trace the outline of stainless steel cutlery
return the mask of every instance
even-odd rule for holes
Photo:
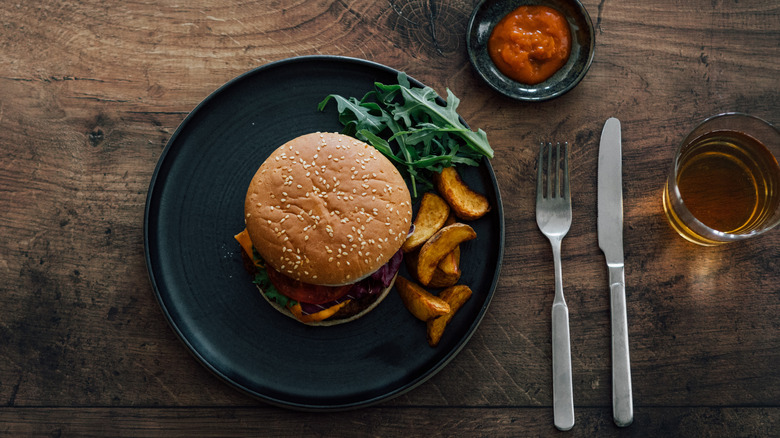
[[[618,118],[609,118],[604,125],[600,142],[598,164],[598,245],[604,253],[609,273],[611,317],[612,382],[613,419],[617,426],[624,427],[633,422],[633,409],[624,272],[621,127]],[[555,281],[555,295],[552,308],[552,350],[554,423],[559,430],[570,430],[574,424],[572,374],[568,308],[563,296],[561,254],[561,241],[571,228],[572,212],[569,171],[569,144],[542,143],[538,157],[536,209],[536,217],[539,228],[551,243],[554,263]]]

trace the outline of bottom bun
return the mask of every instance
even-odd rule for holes
[[[275,301],[268,298],[258,284],[257,286],[263,297],[270,305],[281,313],[289,317],[302,324],[313,326],[332,326],[342,324],[353,321],[360,318],[372,310],[385,299],[393,287],[397,274],[397,272],[389,284],[380,294],[368,296],[354,301],[358,301],[361,305],[351,312],[345,312],[342,309],[329,318],[321,321],[309,322],[300,321],[290,310],[282,306]]]

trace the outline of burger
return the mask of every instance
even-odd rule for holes
[[[243,248],[244,259],[263,297],[277,310],[307,325],[334,325],[356,320],[374,309],[389,293],[404,257],[400,249],[411,228],[412,211],[410,194],[405,181],[393,164],[373,147],[354,138],[339,134],[318,132],[300,136],[278,147],[259,168],[249,184],[244,205],[245,229],[235,237]]]

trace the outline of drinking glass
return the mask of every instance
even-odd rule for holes
[[[780,223],[780,168],[776,157],[780,157],[780,131],[771,124],[757,117],[741,113],[725,113],[708,118],[698,125],[679,145],[663,193],[663,206],[670,224],[683,238],[700,245],[711,246],[737,241],[762,234]]]

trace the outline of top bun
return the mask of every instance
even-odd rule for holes
[[[260,167],[251,181],[245,200],[245,216],[246,228],[256,250],[270,266],[293,279],[308,283],[333,286],[353,283],[368,276],[385,264],[399,249],[406,238],[411,225],[412,212],[410,194],[404,180],[393,164],[373,147],[354,138],[335,133],[311,133],[296,138],[277,148]]]

